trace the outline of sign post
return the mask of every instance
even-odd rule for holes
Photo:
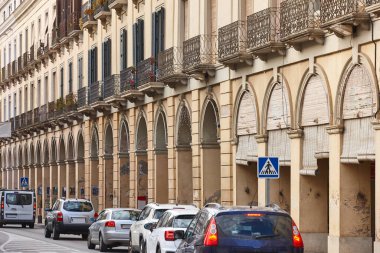
[[[265,179],[265,186],[266,190],[265,197],[265,204],[268,205],[270,204],[270,180],[273,179],[279,179],[280,177],[279,158],[277,157],[260,157],[258,158],[257,169],[258,167],[257,175],[259,179]]]

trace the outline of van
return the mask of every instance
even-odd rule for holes
[[[35,217],[36,213],[36,199],[34,191],[16,190],[0,189],[0,227],[7,224],[21,224],[24,229],[28,224],[30,228],[34,228]]]

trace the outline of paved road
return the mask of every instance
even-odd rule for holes
[[[44,237],[44,231],[42,227],[38,227],[34,229],[25,228],[21,228],[21,226],[6,226],[0,229],[0,252],[15,253],[64,253],[95,252],[99,252],[98,247],[94,250],[88,250],[86,241],[83,241],[80,236],[70,235],[61,235],[60,240],[48,239]],[[125,247],[118,247],[108,252],[121,252],[125,253],[129,250]]]

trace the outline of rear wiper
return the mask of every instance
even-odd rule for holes
[[[273,234],[269,234],[267,235],[261,235],[255,236],[255,239],[259,239],[268,238],[277,237],[280,235]]]

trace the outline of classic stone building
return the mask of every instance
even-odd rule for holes
[[[257,156],[279,156],[281,165],[281,179],[270,181],[270,200],[289,211],[301,230],[308,252],[380,252],[380,163],[375,163],[380,157],[379,80],[380,1],[376,0],[156,0],[82,0],[1,0],[0,7],[1,120],[11,122],[12,137],[1,141],[1,186],[20,189],[20,177],[29,177],[29,188],[36,191],[40,213],[60,196],[90,198],[97,208],[124,206],[140,207],[147,202],[193,203],[200,206],[207,202],[220,202],[225,205],[265,204],[266,182],[257,179]]]

